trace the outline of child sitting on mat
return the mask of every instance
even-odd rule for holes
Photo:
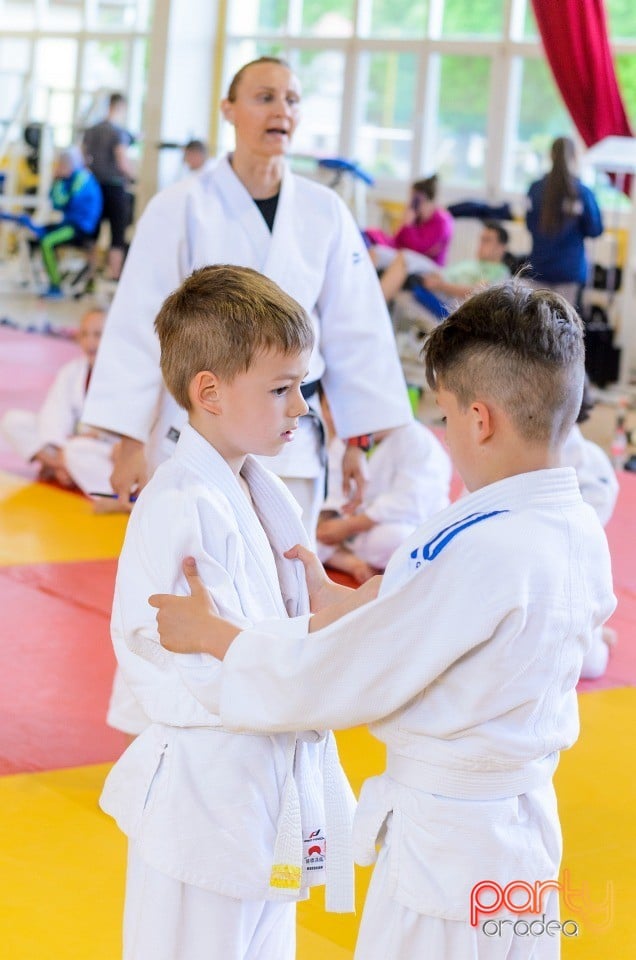
[[[82,427],[80,418],[105,319],[105,310],[93,306],[81,318],[77,338],[82,354],[64,365],[59,371],[38,412],[16,409],[8,410],[0,422],[0,431],[12,448],[27,461],[39,465],[38,480],[54,482],[65,488],[82,490],[85,494],[100,494],[110,501],[113,492],[108,478],[112,470],[112,454],[117,438],[105,432]]]

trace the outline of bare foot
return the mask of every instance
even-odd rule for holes
[[[325,564],[335,570],[349,574],[358,584],[365,583],[378,573],[378,570],[369,565],[350,550],[341,546],[331,554]]]

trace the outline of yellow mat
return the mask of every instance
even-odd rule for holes
[[[108,766],[95,766],[54,772],[17,775],[0,779],[0,933],[1,955],[11,960],[118,960],[120,953],[120,922],[124,875],[125,841],[112,821],[98,811],[97,798]],[[636,887],[633,812],[636,808],[636,791],[631,762],[631,730],[636,709],[636,690],[621,688],[581,697],[583,736],[576,748],[563,756],[557,779],[565,839],[565,866],[577,891],[585,885],[588,909],[582,909],[580,896],[574,912],[564,903],[561,914],[578,920],[582,935],[563,944],[563,957],[571,960],[626,960],[636,956],[636,926],[631,922]],[[299,960],[351,960],[358,919],[324,914],[320,896],[315,896],[299,907]],[[357,730],[338,735],[342,759],[357,790],[362,778],[382,768],[382,748],[363,731]],[[612,883],[613,913],[605,929],[598,929],[606,909],[600,908],[608,879]],[[360,871],[358,896],[362,899],[370,871]]]
[[[91,503],[82,497],[45,484],[33,484],[0,471],[0,565],[74,561],[104,559],[118,556],[123,540],[127,517],[123,515],[94,515]]]

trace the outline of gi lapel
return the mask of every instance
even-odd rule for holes
[[[222,245],[224,240],[229,243],[224,256],[227,262],[236,262],[246,266],[250,266],[262,273],[269,275],[266,266],[272,243],[272,236],[252,197],[232,170],[228,157],[224,158],[212,172],[210,173],[228,221],[228,235],[220,241]],[[235,260],[231,240],[232,234],[238,227],[252,252],[249,262]],[[223,225],[219,224],[219,230],[223,232]],[[223,262],[221,257],[215,262]]]

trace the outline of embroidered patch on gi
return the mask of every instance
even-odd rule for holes
[[[508,513],[508,510],[498,510],[485,513],[473,513],[444,528],[426,543],[411,552],[410,557],[414,564],[415,569],[419,568],[425,560],[429,562],[436,558],[442,551],[459,533],[475,524],[501,514]]]
[[[326,843],[324,834],[321,827],[311,833],[307,838],[303,838],[304,858],[304,866],[307,871],[321,871],[325,869],[326,853]]]
[[[179,440],[180,435],[180,431],[174,427],[170,427],[166,435],[167,439],[175,443]]]

